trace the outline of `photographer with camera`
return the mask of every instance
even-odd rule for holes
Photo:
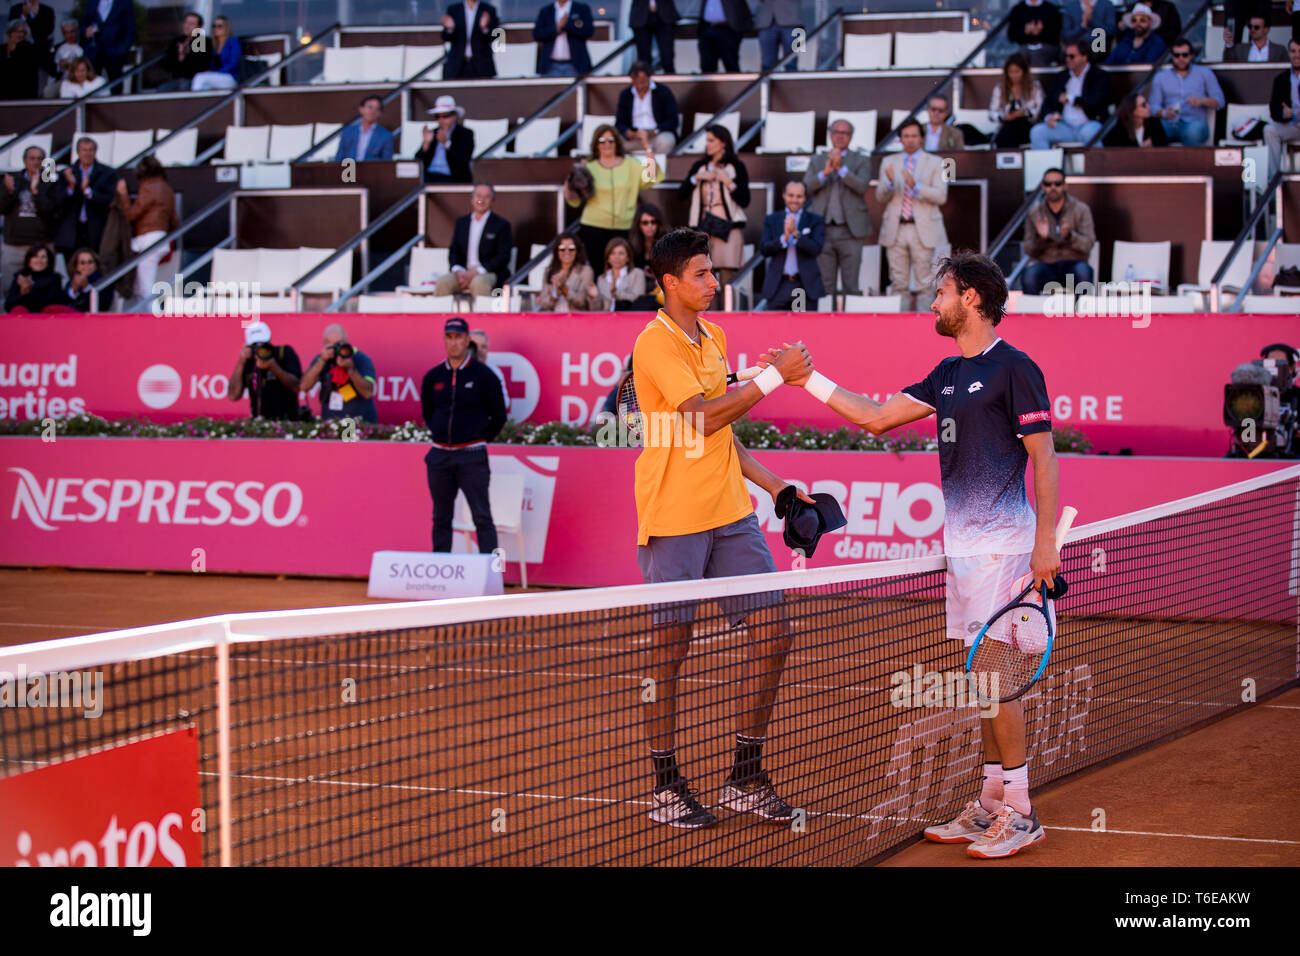
[[[348,342],[345,329],[339,324],[330,324],[324,331],[322,337],[322,351],[314,357],[300,383],[300,391],[307,392],[320,381],[321,419],[356,418],[373,424],[377,423],[377,410],[374,398],[376,387],[376,374],[372,359]]]
[[[1300,357],[1300,351],[1284,343],[1274,343],[1261,348],[1261,358],[1238,366],[1230,375],[1230,384],[1225,386],[1224,423],[1234,430],[1227,457],[1296,458],[1300,453],[1297,433],[1300,429],[1300,390],[1296,386],[1297,361]]]
[[[296,420],[299,416],[299,385],[301,374],[300,360],[290,345],[272,345],[271,331],[266,323],[258,321],[247,326],[244,332],[245,342],[228,383],[228,399],[237,402],[248,391],[251,417],[280,420]]]

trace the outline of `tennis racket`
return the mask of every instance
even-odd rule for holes
[[[1014,600],[1000,610],[983,626],[971,647],[966,660],[966,673],[976,675],[975,688],[981,704],[1003,703],[1018,699],[1032,686],[1045,670],[1056,635],[1052,617],[1046,601],[1065,595],[1066,582],[1059,572],[1051,589],[1045,587],[1035,600],[1025,600],[1035,588],[1032,581]],[[1065,507],[1056,531],[1056,545],[1059,552],[1077,515],[1077,508]]]
[[[635,387],[633,372],[628,371],[620,384],[616,401],[616,411],[624,427],[630,434],[634,433],[639,436],[641,427],[641,415]],[[762,372],[764,368],[757,366],[751,366],[727,375],[727,384],[734,384],[752,379]]]

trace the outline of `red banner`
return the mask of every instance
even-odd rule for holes
[[[1135,454],[1221,456],[1228,448],[1228,432],[1222,423],[1223,388],[1232,369],[1272,341],[1300,343],[1300,318],[1283,316],[1155,316],[1148,327],[1135,329],[1128,318],[1052,318],[1011,315],[998,328],[1008,341],[1027,352],[1045,370],[1055,424],[1079,426],[1099,450],[1132,449]],[[160,422],[200,416],[241,417],[248,414],[247,398],[233,404],[226,397],[227,382],[243,342],[239,318],[201,318],[38,316],[8,319],[0,370],[0,418],[60,418],[83,411],[110,418],[141,414]],[[491,359],[507,380],[514,420],[590,422],[615,383],[646,317],[623,314],[542,315],[482,314],[471,317],[472,325],[491,334]],[[751,364],[764,348],[798,338],[808,344],[818,368],[841,384],[882,399],[926,375],[942,358],[954,354],[953,341],[937,336],[930,314],[875,315],[759,313],[717,316],[727,334],[732,368]],[[305,367],[318,350],[323,327],[342,319],[350,341],[374,359],[380,422],[420,420],[419,388],[424,373],[442,358],[442,316],[268,315],[275,342],[293,346]],[[835,428],[844,422],[801,390],[781,388],[755,408],[751,416],[783,423],[804,422]],[[911,427],[933,436],[933,419]]]
[[[0,780],[0,849],[17,855],[0,859],[2,863],[19,866],[202,866],[197,739],[192,727],[67,760]],[[47,679],[49,675],[25,675],[24,686],[35,680]]]

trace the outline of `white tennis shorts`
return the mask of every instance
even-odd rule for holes
[[[1017,597],[1031,581],[1030,553],[1020,554],[947,557],[946,594],[947,636],[955,640],[962,640],[966,646],[971,645],[987,621],[1003,607]],[[1026,595],[1026,600],[1031,600],[1035,595]]]

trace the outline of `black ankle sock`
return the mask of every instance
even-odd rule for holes
[[[656,781],[656,789],[663,789],[678,783],[681,779],[677,763],[675,750],[661,751],[650,750]]]
[[[762,749],[765,741],[764,737],[751,737],[737,733],[733,765],[729,779],[733,781],[747,780],[759,776],[762,771]]]

